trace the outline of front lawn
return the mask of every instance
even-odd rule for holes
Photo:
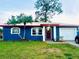
[[[0,59],[79,59],[79,48],[77,48],[68,44],[48,44],[44,42],[36,41],[32,41],[26,42],[28,41],[21,41],[23,42],[19,41],[15,41],[17,42],[0,42]]]

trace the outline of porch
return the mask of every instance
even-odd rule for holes
[[[58,41],[59,38],[58,37],[56,31],[57,33],[57,27],[55,26],[43,26],[43,41]]]

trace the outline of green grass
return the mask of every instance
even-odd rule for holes
[[[79,48],[77,48],[71,45],[67,44],[48,44],[44,42],[36,41],[28,41],[30,42],[24,41],[18,41],[14,42],[0,42],[0,59],[79,59]]]

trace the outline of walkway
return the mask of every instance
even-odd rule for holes
[[[75,41],[71,41],[59,42],[47,41],[46,42],[46,43],[51,44],[69,44],[74,46],[79,47],[79,44],[76,44]]]

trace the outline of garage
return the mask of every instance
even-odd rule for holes
[[[59,34],[63,41],[64,40],[74,40],[76,35],[77,35],[77,28],[61,28],[59,29],[60,33],[61,34]]]

